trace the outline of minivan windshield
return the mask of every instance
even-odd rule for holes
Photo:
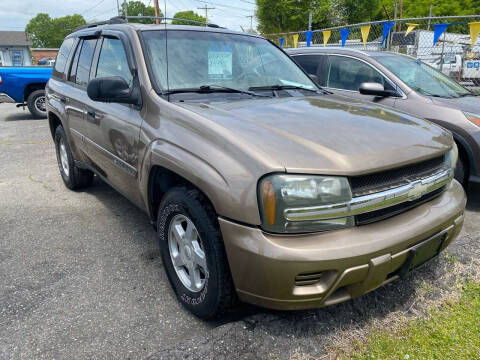
[[[418,60],[402,56],[389,56],[381,55],[374,58],[383,65],[407,85],[414,90],[424,95],[430,96],[450,98],[464,96],[472,93],[461,86],[447,76]]]
[[[159,90],[163,92],[173,92],[185,89],[207,89],[211,91],[240,90],[244,91],[277,90],[288,88],[302,88],[310,91],[319,89],[306,74],[286,55],[279,49],[264,39],[246,35],[207,31],[173,30],[142,31],[143,44],[149,66],[150,75]]]

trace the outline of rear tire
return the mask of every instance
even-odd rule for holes
[[[71,190],[76,190],[87,187],[92,185],[94,179],[94,175],[92,171],[85,169],[81,169],[76,166],[69,145],[65,132],[61,125],[55,129],[55,144],[58,167],[65,186]]]
[[[27,99],[27,104],[28,108],[32,115],[36,118],[47,118],[46,107],[45,91],[43,90],[37,90],[30,93],[30,94]]]
[[[164,196],[159,206],[157,222],[158,236],[164,266],[168,277],[173,289],[182,305],[195,315],[201,318],[206,319],[222,314],[235,304],[236,296],[216,214],[210,203],[198,190],[187,187],[177,187],[168,191]],[[190,283],[189,278],[195,281]]]
[[[468,162],[463,152],[459,151],[459,155],[454,174],[455,179],[456,179],[465,189],[468,184],[468,177],[469,173]]]

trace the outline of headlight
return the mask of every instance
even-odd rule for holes
[[[446,154],[445,159],[446,167],[448,167],[452,169],[453,170],[455,170],[458,158],[458,148],[455,142],[454,141],[452,149]]]
[[[475,124],[476,125],[480,127],[480,115],[477,115],[472,113],[464,112],[464,114],[468,120]]]
[[[338,204],[348,203],[353,198],[348,180],[344,177],[322,176],[282,175],[271,175],[262,179],[259,184],[259,202],[263,226],[266,231],[281,233],[294,233],[311,232],[349,227],[353,225],[353,217],[322,220],[308,220],[308,208],[321,205]]]

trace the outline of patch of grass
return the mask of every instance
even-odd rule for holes
[[[449,253],[445,253],[444,256],[447,261],[452,265],[453,265],[459,261],[458,257],[454,255],[450,255]]]
[[[480,283],[470,282],[464,285],[461,297],[458,301],[445,303],[441,308],[429,311],[426,319],[409,320],[396,331],[374,330],[365,343],[356,343],[353,350],[348,358],[355,359],[410,359],[480,359]]]

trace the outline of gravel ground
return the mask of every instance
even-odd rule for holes
[[[58,173],[53,145],[46,120],[32,120],[28,112],[7,104],[0,104],[0,359],[146,359],[257,359],[321,358],[332,347],[339,347],[344,340],[361,334],[373,321],[390,321],[400,314],[421,314],[424,304],[451,293],[457,279],[478,274],[480,254],[480,198],[478,189],[469,191],[469,203],[463,235],[447,249],[449,256],[442,256],[404,281],[398,281],[353,301],[323,309],[295,312],[270,311],[243,304],[222,321],[208,322],[198,320],[185,311],[177,302],[163,270],[154,233],[146,216],[120,195],[99,180],[87,191],[72,193],[65,188]]]

